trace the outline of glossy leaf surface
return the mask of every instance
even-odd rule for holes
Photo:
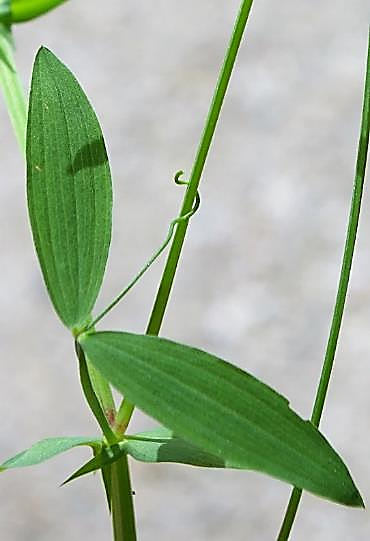
[[[110,171],[103,137],[97,118],[83,91],[70,71],[47,49],[43,48],[38,52],[34,65],[31,88],[27,134],[27,190],[29,213],[35,246],[47,288],[56,311],[67,327],[77,329],[84,325],[90,316],[103,279],[111,237],[112,192]]]
[[[321,496],[346,505],[361,506],[363,502],[344,463],[322,435],[310,422],[303,420],[289,408],[287,400],[251,375],[214,356],[199,350],[156,337],[115,332],[101,332],[81,335],[79,340],[82,347],[95,367],[130,401],[173,431],[179,437],[226,462],[229,467],[256,470],[270,475]]]
[[[29,448],[9,459],[7,461],[0,465],[0,471],[4,471],[11,468],[16,468],[30,466],[38,464],[50,459],[55,456],[78,446],[86,445],[98,449],[101,447],[101,441],[97,439],[84,437],[57,437],[53,438],[47,438],[36,443]]]

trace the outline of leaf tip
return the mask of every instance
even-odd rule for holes
[[[355,493],[354,491],[353,497],[350,504],[352,507],[356,507],[360,508],[365,509],[365,504],[362,497],[360,493],[356,487]]]

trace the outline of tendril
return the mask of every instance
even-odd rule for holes
[[[86,332],[90,330],[122,300],[126,295],[136,284],[139,280],[163,252],[169,244],[173,236],[175,229],[179,224],[187,221],[196,213],[200,206],[200,197],[199,192],[197,192],[193,208],[187,213],[172,220],[170,224],[166,238],[160,247],[145,264],[124,290],[115,298],[109,306],[105,309],[85,328],[83,332]],[[179,185],[187,185],[189,182],[180,180],[180,177],[185,173],[180,170],[174,175],[174,182]]]

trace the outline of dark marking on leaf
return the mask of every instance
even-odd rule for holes
[[[67,168],[67,172],[69,175],[73,175],[82,170],[88,168],[92,168],[101,165],[105,164],[108,160],[107,154],[103,138],[100,138],[88,143],[79,149],[75,156],[71,165]]]

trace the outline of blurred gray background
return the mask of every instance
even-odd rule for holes
[[[201,187],[202,205],[191,225],[161,335],[207,349],[245,368],[286,395],[300,415],[309,417],[323,356],[339,270],[351,191],[359,126],[369,17],[369,0],[274,1],[256,0]],[[18,65],[27,88],[34,56],[41,43],[49,47],[73,70],[88,94],[101,120],[111,161],[115,189],[113,242],[105,282],[97,306],[101,308],[123,287],[164,238],[170,220],[176,216],[184,191],[170,181],[180,167],[189,172],[239,0],[163,1],[73,0],[45,17],[15,28]],[[56,318],[42,285],[26,215],[24,170],[2,101],[0,105],[1,192],[1,378],[0,382],[1,412],[0,459],[4,459],[39,439],[53,435],[94,435],[98,431],[81,395],[71,339]],[[197,470],[188,466],[132,464],[139,540],[258,541],[275,539],[290,491],[286,484],[251,472]],[[108,541],[112,535],[99,478],[91,476],[60,489],[58,485],[89,456],[80,448],[39,467],[2,474],[0,488],[0,538],[5,541]],[[322,430],[347,463],[366,501],[370,501],[369,431],[370,295],[370,195],[366,189],[348,304]],[[370,512],[344,508],[305,494],[292,540],[370,540]],[[103,327],[144,332],[163,263],[163,258],[106,321]],[[134,427],[151,427],[152,421],[136,413]]]

